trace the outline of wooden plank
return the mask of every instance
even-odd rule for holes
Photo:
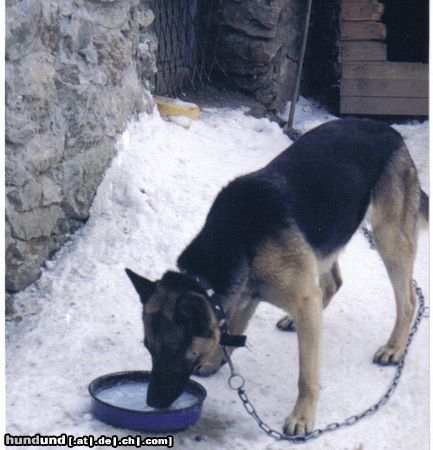
[[[387,48],[385,43],[376,41],[343,41],[341,44],[341,56],[344,61],[386,61],[387,57]]]
[[[342,79],[399,79],[428,80],[428,65],[420,63],[392,62],[353,62],[349,61],[342,64]]]
[[[340,94],[342,96],[352,96],[375,97],[401,97],[424,98],[428,97],[428,80],[407,80],[361,79],[341,79]]]
[[[343,114],[366,115],[397,115],[428,116],[428,98],[406,98],[384,97],[348,97],[340,97],[340,113]]]
[[[384,5],[376,0],[376,1],[361,0],[355,3],[353,2],[343,2],[341,5],[341,19],[345,21],[380,21],[382,17],[384,10]]]
[[[341,30],[341,40],[386,40],[386,27],[383,23],[379,22],[367,21],[358,22],[350,21],[341,21],[340,32]]]

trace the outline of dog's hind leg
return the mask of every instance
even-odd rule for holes
[[[342,279],[339,265],[336,260],[333,265],[329,271],[324,274],[320,276],[319,284],[322,290],[323,294],[323,309],[325,309],[329,304],[334,295],[337,293],[342,284]]]
[[[340,270],[339,265],[336,260],[333,265],[329,271],[321,275],[319,281],[319,285],[322,290],[323,294],[323,309],[327,307],[333,297],[342,285],[342,279]],[[276,327],[284,331],[295,331],[295,327],[293,319],[288,315],[284,316],[277,322]]]
[[[405,146],[404,145],[394,156],[382,175],[373,193],[371,222],[374,240],[380,255],[386,267],[393,289],[396,302],[396,321],[390,337],[387,343],[379,348],[374,356],[374,362],[381,364],[396,364],[402,356],[407,342],[416,302],[414,290],[411,282],[417,242],[417,223],[420,193],[416,169]]]

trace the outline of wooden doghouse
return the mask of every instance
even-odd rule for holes
[[[341,14],[340,18],[341,30],[340,36],[341,41],[340,54],[342,69],[340,91],[340,114],[377,115],[402,115],[423,116],[428,115],[428,63],[390,60],[389,53],[387,49],[387,28],[383,20],[385,6],[377,0],[341,0]]]

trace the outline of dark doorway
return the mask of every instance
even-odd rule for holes
[[[302,80],[302,95],[315,98],[321,103],[327,106],[330,111],[335,113],[338,111],[339,93],[339,49],[338,45],[340,34],[339,26],[340,4],[340,0],[314,0],[312,6],[312,12]]]
[[[429,23],[429,9],[428,0],[381,0],[385,6],[385,10],[383,20],[387,28],[387,57],[389,61],[428,63]]]

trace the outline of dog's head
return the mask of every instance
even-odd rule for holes
[[[145,334],[144,343],[152,356],[152,367],[147,398],[147,403],[154,407],[167,407],[184,391],[187,382],[194,369],[200,365],[201,361],[214,352],[217,348],[220,334],[213,311],[207,299],[193,281],[181,274],[173,272],[166,272],[160,281],[153,282],[127,269],[125,270],[139,295],[143,306],[143,318]]]

